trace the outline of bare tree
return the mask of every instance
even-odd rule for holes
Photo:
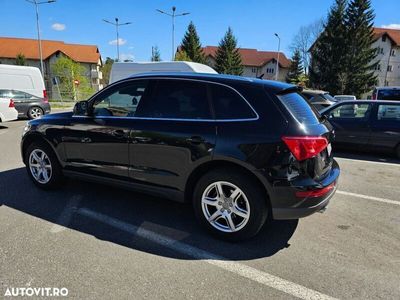
[[[302,60],[303,67],[306,74],[308,73],[308,69],[310,62],[310,55],[309,50],[312,45],[320,35],[324,28],[324,20],[321,18],[306,26],[301,26],[297,33],[294,37],[292,42],[289,47],[289,48],[293,54],[296,50],[300,51]]]

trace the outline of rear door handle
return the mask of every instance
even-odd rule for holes
[[[132,139],[137,143],[146,143],[151,141],[152,139],[149,137],[145,137],[137,136]]]
[[[205,141],[204,138],[203,138],[199,136],[193,136],[191,137],[186,139],[187,142],[194,144],[200,144],[204,142]]]

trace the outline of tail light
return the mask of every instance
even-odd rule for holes
[[[15,105],[13,100],[11,99],[10,98],[9,107],[10,108],[15,108]]]
[[[335,188],[335,183],[333,183],[323,188],[319,189],[310,190],[306,191],[297,191],[296,193],[296,197],[301,198],[320,197],[325,195]]]
[[[322,151],[328,146],[328,142],[325,137],[317,136],[310,136],[290,137],[286,136],[281,138],[285,143],[291,152],[298,161],[302,161],[317,155]]]
[[[47,91],[45,90],[43,90],[43,94],[44,102],[47,103],[48,103]]]

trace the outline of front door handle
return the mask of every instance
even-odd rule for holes
[[[152,139],[149,137],[147,137],[137,136],[132,139],[137,143],[146,143],[151,141]]]
[[[81,142],[84,143],[91,143],[92,139],[91,141],[91,138],[87,137],[83,137],[82,139],[81,137]]]
[[[118,138],[122,138],[126,136],[125,132],[122,130],[114,130],[110,133],[115,137]]]
[[[187,142],[194,144],[199,144],[204,143],[205,139],[199,136],[193,136],[191,137],[186,139]]]

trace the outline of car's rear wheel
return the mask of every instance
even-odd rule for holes
[[[43,109],[39,107],[35,106],[29,109],[28,114],[29,119],[36,119],[42,116],[44,113]]]
[[[258,233],[265,222],[268,212],[266,199],[263,192],[257,184],[243,174],[234,170],[221,170],[223,169],[210,172],[204,175],[199,181],[194,192],[194,208],[196,216],[202,224],[212,233],[221,238],[232,241],[236,241],[250,238]]]
[[[61,167],[55,154],[49,145],[43,142],[35,142],[28,146],[25,156],[26,168],[30,178],[38,187],[45,189],[50,189],[58,187],[61,182],[63,178]]]

